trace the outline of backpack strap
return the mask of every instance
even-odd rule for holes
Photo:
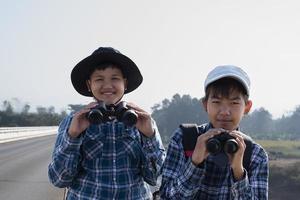
[[[244,141],[246,145],[246,148],[244,152],[243,163],[244,168],[249,172],[250,165],[252,153],[253,146],[253,142],[252,138],[246,135],[243,135]]]
[[[184,151],[184,153],[186,157],[191,157],[193,153],[197,140],[198,136],[202,134],[199,130],[198,125],[196,124],[182,124],[179,126],[181,129],[183,134],[182,139],[182,143]],[[244,167],[248,172],[249,170],[251,160],[253,145],[253,140],[248,136],[244,134],[243,135],[244,141],[246,145],[246,148],[244,153],[243,164]]]
[[[197,141],[198,135],[199,137],[199,132],[197,124],[181,124],[180,127],[183,133],[182,142],[184,150],[184,153],[186,157],[191,157],[195,147]]]

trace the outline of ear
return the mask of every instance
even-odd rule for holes
[[[207,99],[206,101],[203,97],[201,100],[202,104],[203,107],[206,112],[207,112]]]
[[[244,114],[248,114],[251,109],[252,105],[252,101],[250,100],[249,99],[246,103],[244,111]]]

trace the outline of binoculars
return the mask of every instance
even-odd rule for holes
[[[111,121],[116,118],[118,121],[122,122],[126,125],[129,126],[133,126],[137,121],[137,114],[131,109],[127,107],[127,103],[125,101],[119,102],[116,106],[115,104],[107,105],[102,101],[99,101],[97,106],[93,108],[90,112],[88,112],[86,116],[90,123],[95,124],[105,123],[106,122]]]
[[[206,149],[207,147],[208,152],[214,155],[219,153],[223,150],[226,153],[232,154],[236,152],[238,149],[238,144],[234,137],[230,135],[226,132],[223,132],[218,135],[214,136],[214,137],[209,139],[206,144]]]

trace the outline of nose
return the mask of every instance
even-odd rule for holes
[[[103,88],[107,89],[108,88],[112,88],[112,84],[110,80],[105,80],[103,83]]]
[[[221,105],[220,107],[219,114],[226,116],[230,115],[231,111],[230,113],[230,107],[224,104],[225,105]]]

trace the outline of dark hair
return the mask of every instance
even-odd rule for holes
[[[205,91],[205,95],[202,99],[203,101],[207,101],[210,94],[213,94],[214,96],[229,97],[232,92],[236,91],[242,94],[245,102],[247,102],[249,98],[249,97],[247,94],[246,90],[240,82],[232,78],[228,78],[226,77],[213,82],[207,86]]]
[[[92,73],[96,70],[104,70],[111,67],[111,68],[115,68],[120,69],[124,78],[126,78],[126,75],[122,69],[122,68],[115,64],[111,62],[105,62],[107,63],[102,63],[93,68],[91,68],[88,74],[88,79],[89,79]]]

